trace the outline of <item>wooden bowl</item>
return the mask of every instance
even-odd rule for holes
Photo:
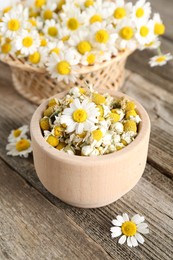
[[[138,102],[134,100],[136,104],[138,112],[142,120],[139,126],[139,133],[133,142],[123,149],[107,155],[103,155],[95,157],[89,157],[70,155],[62,151],[57,150],[48,144],[44,139],[40,130],[39,121],[47,105],[48,101],[43,102],[36,110],[32,118],[30,127],[32,142],[34,161],[35,169],[40,180],[47,190],[63,201],[74,206],[84,208],[95,208],[107,205],[117,200],[133,188],[139,180],[144,171],[146,163],[148,149],[150,130],[150,121],[148,115],[143,107]],[[108,91],[108,93],[117,97],[125,97],[131,101],[131,98],[119,92],[114,92]],[[54,97],[59,98],[63,97],[66,92],[55,95]]]

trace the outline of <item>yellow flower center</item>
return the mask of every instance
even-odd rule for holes
[[[101,130],[100,129],[92,131],[92,135],[93,139],[97,141],[101,140],[101,139],[103,136],[103,134]]]
[[[128,111],[127,111],[126,115],[126,119],[128,119],[132,116],[136,116],[137,114],[135,110],[130,110]]]
[[[60,49],[56,47],[54,48],[50,51],[50,53],[54,53],[53,52],[57,54],[57,55],[60,53]]]
[[[11,19],[8,23],[8,29],[12,31],[16,31],[19,30],[20,26],[20,22],[16,19]]]
[[[58,138],[52,135],[49,135],[46,141],[52,146],[55,147],[59,144],[59,142]]]
[[[149,33],[149,28],[146,26],[142,26],[140,29],[140,34],[142,37],[146,37]]]
[[[68,36],[61,37],[63,38],[61,40],[64,42],[69,40],[70,36],[66,35]]]
[[[87,120],[88,116],[87,112],[83,109],[78,109],[74,111],[72,116],[74,121],[80,123],[85,122]]]
[[[156,61],[156,62],[160,63],[166,60],[166,57],[165,56],[161,56],[157,58]]]
[[[29,36],[28,36],[24,38],[23,37],[22,43],[24,47],[28,48],[32,46],[33,42],[33,38]]]
[[[35,5],[38,9],[39,8],[46,4],[46,0],[35,0]]]
[[[17,129],[15,130],[14,130],[13,134],[15,138],[19,137],[22,131],[18,129]]]
[[[125,17],[126,16],[126,12],[125,8],[121,7],[117,8],[114,12],[114,18],[119,19],[121,19]]]
[[[86,137],[87,132],[84,132],[80,134],[77,134],[78,137],[82,138],[82,139]]]
[[[94,1],[92,0],[86,0],[84,4],[85,7],[87,8],[94,5]]]
[[[57,65],[57,72],[62,75],[66,75],[70,74],[71,70],[71,66],[70,63],[69,63],[66,61],[60,61]]]
[[[75,18],[70,18],[67,23],[67,27],[71,30],[77,30],[78,29],[80,25],[77,19]]]
[[[66,145],[66,143],[64,142],[59,142],[58,147],[57,145],[56,149],[60,150],[64,148]]]
[[[56,27],[52,26],[53,27],[49,27],[48,30],[48,34],[52,37],[56,37],[58,33],[58,29]]]
[[[36,52],[32,54],[29,56],[29,61],[34,64],[38,64],[40,62],[41,56],[39,52]]]
[[[54,134],[56,137],[60,137],[63,136],[63,131],[64,131],[63,127],[59,126],[55,126],[54,129]]]
[[[44,116],[48,116],[47,117],[51,116],[54,111],[54,108],[52,107],[47,108],[44,112]]]
[[[154,33],[157,35],[163,35],[165,32],[165,28],[164,24],[158,23],[156,23],[154,27]]]
[[[96,57],[94,54],[89,54],[87,57],[87,61],[89,65],[93,65],[95,63]]]
[[[42,40],[41,38],[41,42],[40,46],[44,47],[47,46],[47,40],[43,38]]]
[[[3,14],[7,13],[13,8],[10,6],[7,7],[3,9]]]
[[[23,139],[19,140],[16,144],[16,150],[20,152],[26,150],[30,147],[30,142],[26,139]]]
[[[48,130],[49,130],[50,126],[49,124],[49,120],[46,116],[44,119],[43,117],[40,121],[40,127],[43,131]]]
[[[104,104],[106,101],[105,97],[97,93],[94,93],[92,99],[93,102],[97,105]]]
[[[53,18],[53,12],[50,10],[45,10],[43,16],[43,17],[45,20],[49,20]]]
[[[112,113],[112,111],[109,116],[110,116],[111,121],[114,123],[118,122],[120,119],[120,115],[116,113]]]
[[[136,107],[134,102],[132,101],[128,101],[130,102],[127,102],[125,109],[127,111],[136,109],[134,108]]]
[[[133,28],[132,28],[128,26],[124,27],[120,30],[119,34],[120,36],[120,37],[124,39],[125,40],[129,40],[133,38],[134,33]]]
[[[50,107],[57,105],[57,102],[55,98],[53,98],[49,100],[48,105]]]
[[[137,132],[137,128],[136,123],[132,120],[127,120],[124,124],[124,131],[127,132],[131,131],[136,133]]]
[[[87,41],[81,41],[77,46],[77,51],[78,49],[79,53],[84,54],[87,52],[89,52],[91,49],[91,44]]]
[[[102,22],[103,20],[101,16],[102,15],[97,14],[95,15],[93,15],[90,19],[90,24],[92,24],[96,22]]]
[[[1,50],[3,54],[7,54],[11,51],[12,47],[10,43],[6,43],[2,45]]]
[[[140,18],[144,16],[144,9],[140,7],[140,9],[139,7],[136,11],[136,17]]]
[[[28,20],[31,25],[35,27],[37,24],[36,20],[33,18],[32,18]]]
[[[135,223],[131,221],[127,221],[123,223],[121,229],[123,234],[127,236],[133,236],[135,235],[137,231],[137,227]]]
[[[102,29],[98,31],[97,31],[95,35],[95,39],[97,42],[102,44],[102,43],[106,44],[109,39],[109,34],[106,30]]]

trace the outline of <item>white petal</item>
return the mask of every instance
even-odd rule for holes
[[[139,215],[140,214],[137,214],[133,216],[131,220],[137,224],[138,224],[144,221],[146,219],[144,217]]]
[[[124,221],[129,221],[129,217],[127,213],[123,213],[123,217]]]
[[[138,233],[137,234],[136,232],[135,237],[139,243],[143,244],[144,243],[144,239],[143,236]]]
[[[127,245],[130,247],[132,247],[131,237],[128,237],[127,240]]]
[[[113,221],[112,219],[112,224],[116,226],[121,226],[122,224],[122,223],[115,219]]]
[[[148,228],[148,224],[146,223],[141,223],[137,225],[137,228],[143,228],[141,229],[145,228],[143,229]]]
[[[124,234],[123,237],[122,235],[118,241],[119,244],[124,244],[126,240],[126,236]]]
[[[131,238],[132,245],[135,247],[139,245],[138,244],[137,240],[133,235]]]
[[[122,223],[124,223],[125,222],[122,216],[118,215],[117,218],[118,221]]]
[[[149,229],[145,228],[138,228],[138,231],[143,234],[148,234],[149,233]]]
[[[112,234],[111,232],[111,237],[114,238],[119,237],[122,233],[121,232],[117,233],[113,232]]]
[[[121,233],[121,228],[119,227],[111,227],[110,230],[112,232]]]
[[[81,134],[82,133],[84,128],[84,124],[80,123],[78,125],[77,123],[76,132],[77,134]]]

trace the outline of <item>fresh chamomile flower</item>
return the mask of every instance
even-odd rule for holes
[[[163,35],[165,32],[165,25],[164,25],[162,20],[161,19],[160,15],[157,13],[155,13],[153,18],[154,28],[154,34],[158,36],[161,35]]]
[[[31,30],[35,29],[33,30],[37,29],[35,30],[41,30],[43,27],[43,22],[41,18],[39,17],[32,17],[28,19],[28,24],[27,29]]]
[[[0,57],[3,58],[7,57],[9,54],[14,54],[16,50],[14,46],[14,42],[11,40],[7,38],[6,40],[5,38],[5,40],[1,42],[0,47]]]
[[[117,53],[117,49],[115,47],[115,42],[117,38],[117,34],[116,34],[114,29],[112,25],[111,24],[107,25],[106,22],[98,23],[99,22],[95,23],[91,26],[91,34],[90,39],[91,37],[91,43],[96,49],[103,50],[108,50],[113,53],[111,54],[115,54]]]
[[[14,142],[20,140],[22,138],[26,138],[26,134],[29,130],[27,125],[25,125],[23,126],[18,128],[14,130],[12,130],[8,138],[9,143],[10,142]]]
[[[134,49],[136,46],[136,41],[135,37],[136,31],[136,26],[134,22],[132,20],[128,19],[123,19],[123,21],[118,24],[116,28],[116,31],[119,36],[116,42],[117,48],[121,50],[128,48],[129,49]]]
[[[65,46],[63,42],[61,41],[51,41],[51,43],[50,41],[48,45],[49,53],[49,54],[56,53],[58,56],[62,50],[64,51],[65,50]]]
[[[90,41],[88,40],[89,36],[89,32],[87,31],[77,30],[79,31],[72,35],[71,36],[68,42],[71,47],[75,47],[76,49],[79,53],[79,54],[84,55],[86,53],[90,52],[92,49],[92,45]]]
[[[138,0],[134,6],[133,5],[132,15],[132,19],[134,19],[137,23],[141,21],[147,21],[149,19],[151,12],[151,4],[145,0],[139,0],[139,2]]]
[[[115,220],[114,218],[112,221],[112,223],[114,226],[110,228],[111,233],[111,237],[114,238],[121,236],[118,241],[119,244],[124,244],[127,240],[127,245],[130,247],[134,247],[138,246],[138,243],[144,244],[144,239],[142,235],[140,234],[148,234],[149,232],[148,225],[145,223],[144,222],[145,218],[144,217],[137,214],[135,215],[130,219],[129,218],[128,214],[124,213],[122,216],[120,215],[117,216]]]
[[[39,47],[36,51],[28,56],[28,60],[31,65],[33,66],[40,67],[44,67],[44,66],[47,62],[47,58],[48,56],[43,47]]]
[[[157,66],[161,66],[164,65],[169,61],[173,59],[173,56],[169,53],[167,54],[162,54],[155,56],[150,59],[149,63],[151,67]]]
[[[124,0],[120,0],[115,2],[115,5],[112,16],[113,19],[113,23],[116,25],[124,19],[130,18],[130,17],[132,10],[132,3],[125,3],[125,1]]]
[[[96,128],[95,123],[99,122],[98,121],[97,116],[98,118],[99,112],[96,106],[93,102],[90,102],[86,99],[81,103],[79,99],[77,98],[71,103],[69,108],[65,108],[62,114],[61,119],[61,124],[66,124],[67,126],[66,130],[64,130],[68,133],[70,133],[74,131],[78,134],[80,134],[84,132],[85,131],[91,131],[95,129]]]
[[[29,31],[24,31],[19,35],[17,36],[15,40],[15,44],[16,50],[20,51],[21,53],[27,56],[31,54],[32,54],[37,51],[37,49],[40,45],[40,39],[39,34],[35,31],[27,32]]]
[[[46,20],[45,25],[43,29],[43,31],[48,38],[52,39],[56,38],[56,40],[59,34],[60,25],[54,20],[53,19],[51,20]]]
[[[122,134],[124,129],[123,124],[121,122],[117,122],[111,125],[111,130],[112,130],[119,134]]]
[[[137,27],[136,38],[139,44],[139,45],[143,45],[151,43],[155,37],[154,33],[153,32],[154,25],[152,20],[146,21],[144,19],[144,21],[138,24],[137,23]]]
[[[146,45],[140,45],[139,48],[140,50],[149,49],[158,49],[160,47],[161,43],[159,39],[157,38],[159,37],[155,37],[151,42],[147,43],[144,44]]]
[[[76,50],[70,49],[67,51],[61,51],[59,55],[58,55],[54,52],[52,53],[48,59],[47,66],[47,68],[53,78],[57,78],[58,81],[64,80],[67,84],[70,80],[71,81],[75,82],[76,79],[75,72],[79,68],[76,66],[79,62],[79,55]]]
[[[89,51],[91,52],[87,52],[83,55],[82,56],[80,62],[81,64],[86,66],[91,65],[93,65],[98,62],[98,63],[101,62],[99,58],[99,51]],[[104,57],[103,60],[106,60]]]
[[[55,1],[53,2],[54,1],[49,1],[46,3],[47,4],[43,6],[41,12],[41,17],[45,20],[49,20],[58,18],[57,17],[57,13],[56,15],[55,11],[57,7],[57,3],[56,5]]]
[[[85,15],[84,15],[80,12],[79,8],[73,6],[73,7],[66,5],[64,5],[63,8],[64,12],[60,13],[60,17],[62,21],[62,25],[63,27],[68,29],[70,34],[72,34],[82,26],[80,25],[83,25],[85,21]]]
[[[26,4],[29,6],[33,6],[32,7],[34,6],[34,8],[39,9],[43,7],[45,5],[46,5],[47,0],[26,0]]]
[[[10,38],[14,37],[18,34],[24,29],[27,27],[27,23],[28,13],[24,10],[26,9],[20,8],[20,5],[13,10],[13,9],[10,11],[4,14],[3,18],[2,16],[2,21],[0,24],[0,31],[5,37],[9,37]]]
[[[29,139],[25,138],[22,138],[17,141],[13,142],[12,142],[8,144],[7,143],[6,150],[8,151],[7,154],[8,155],[15,156],[19,156],[27,158],[29,154],[30,153],[32,152],[31,141]]]

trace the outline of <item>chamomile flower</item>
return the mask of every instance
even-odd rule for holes
[[[154,32],[153,34],[153,29],[154,25],[152,20],[147,21],[149,22],[144,21],[138,24],[137,27],[136,38],[139,44],[139,45],[143,45],[151,43],[155,37]]]
[[[125,3],[125,1],[123,0],[118,0],[120,1],[116,1],[114,10],[113,11],[113,23],[116,25],[120,22],[126,18],[130,18],[130,17],[132,10],[132,3]]]
[[[80,62],[81,64],[86,66],[90,65],[94,65],[95,63],[99,62],[98,56],[99,58],[99,52],[93,51],[89,51],[91,52],[86,52],[81,58]]]
[[[70,104],[70,107],[65,109],[62,114],[61,119],[61,124],[65,124],[67,125],[66,132],[69,133],[70,133],[74,131],[78,134],[80,134],[85,131],[93,131],[91,130],[95,128],[95,125],[94,124],[98,122],[97,116],[99,115],[98,109],[97,109],[96,105],[92,102],[88,102],[88,100],[84,100],[81,104],[80,99],[76,98],[73,103]]]
[[[151,67],[157,66],[161,66],[164,65],[169,61],[173,59],[173,56],[169,53],[167,54],[162,54],[155,56],[150,59],[149,63]]]
[[[7,143],[6,150],[8,151],[7,154],[8,155],[15,156],[19,156],[27,158],[30,152],[31,153],[32,151],[31,142],[30,140],[26,138],[23,138],[17,141],[13,142],[12,142],[8,144]]]
[[[149,19],[151,12],[151,4],[145,0],[140,0],[136,2],[136,3],[133,7],[132,15],[132,19],[134,19],[137,23],[141,21],[147,21]]]
[[[125,20],[125,19],[117,25],[116,30],[116,31],[119,36],[116,42],[117,48],[121,50],[124,49],[128,48],[129,49],[133,49],[137,46],[135,37],[136,29],[135,23],[131,20]]]
[[[128,214],[124,213],[122,216],[120,215],[117,216],[115,220],[114,218],[112,221],[112,223],[114,226],[110,228],[111,233],[111,237],[114,238],[121,236],[118,241],[118,243],[122,245],[123,244],[127,241],[127,245],[130,247],[135,247],[139,245],[139,243],[142,244],[144,243],[144,239],[142,235],[140,234],[148,234],[149,232],[148,225],[145,223],[144,222],[145,218],[144,217],[137,214],[135,215],[130,219],[129,218]]]
[[[90,41],[88,40],[89,36],[89,32],[88,31],[84,31],[84,32],[81,30],[79,30],[76,34],[72,35],[71,36],[70,40],[68,41],[70,45],[71,46],[76,48],[76,50],[80,53],[78,54],[84,55],[86,53],[90,52],[92,49],[92,45]]]
[[[20,140],[22,138],[26,138],[26,134],[29,130],[27,125],[25,125],[23,126],[18,128],[14,130],[12,130],[8,138],[9,143],[10,142],[14,142]]]
[[[28,19],[28,24],[27,29],[31,30],[35,29],[33,30],[37,29],[35,30],[41,30],[43,27],[43,22],[41,18],[39,17],[32,17]]]
[[[159,37],[155,37],[151,42],[147,43],[144,44],[146,45],[140,45],[139,48],[140,50],[149,49],[158,49],[160,47],[161,43],[159,39],[157,38]]]
[[[14,10],[12,10],[4,14],[3,18],[2,16],[2,21],[0,24],[0,32],[5,36],[10,38],[14,37],[18,34],[24,29],[27,27],[27,23],[26,21],[28,17],[28,13],[23,10],[24,9],[18,8],[17,10],[17,8]]]
[[[32,54],[37,51],[37,49],[40,45],[40,39],[39,34],[35,31],[27,32],[29,31],[23,31],[20,35],[16,37],[15,44],[16,50],[20,51],[21,53],[27,56],[31,54]]]
[[[55,12],[57,6],[55,2],[49,1],[46,3],[47,4],[43,6],[41,12],[41,17],[45,20],[50,20],[55,19],[57,18],[57,14]]]
[[[14,54],[16,49],[15,49],[13,41],[11,41],[11,40],[7,38],[6,40],[5,38],[5,40],[1,42],[0,47],[0,57],[3,58],[7,57],[9,54]]]
[[[44,25],[43,31],[48,38],[53,39],[58,37],[59,31],[60,26],[59,25],[56,21],[52,19],[53,20],[46,20],[45,27]]]
[[[28,60],[31,65],[37,67],[44,67],[44,64],[46,64],[48,55],[47,54],[44,49],[45,48],[39,47],[36,51],[28,56]]]
[[[69,49],[68,53],[67,51],[63,52],[63,51],[58,55],[54,52],[52,53],[48,59],[47,68],[48,70],[51,74],[53,78],[57,78],[58,81],[64,80],[67,84],[69,81],[69,80],[74,82],[76,78],[74,73],[76,69],[77,71],[78,69],[77,65],[76,67],[75,65],[79,63],[79,56],[77,52],[75,50]]]
[[[65,50],[65,47],[63,42],[61,41],[56,42],[58,41],[54,42],[50,42],[48,45],[49,50],[49,54],[56,53],[58,56],[62,50]]]
[[[85,21],[85,15],[82,15],[79,9],[80,8],[73,7],[66,5],[67,6],[63,6],[64,13],[63,11],[60,15],[62,22],[62,26],[68,29],[70,34],[72,34],[82,26],[80,25],[83,25]]]
[[[153,18],[154,28],[154,34],[158,36],[159,35],[163,35],[165,32],[165,25],[164,25],[162,20],[161,19],[160,15],[157,13],[155,13]]]
[[[115,42],[117,38],[117,35],[114,30],[112,25],[107,25],[106,22],[101,22],[103,23],[96,23],[92,25],[91,30],[91,42],[93,46],[94,47],[101,50],[108,50],[116,55],[117,51],[115,47]]]

